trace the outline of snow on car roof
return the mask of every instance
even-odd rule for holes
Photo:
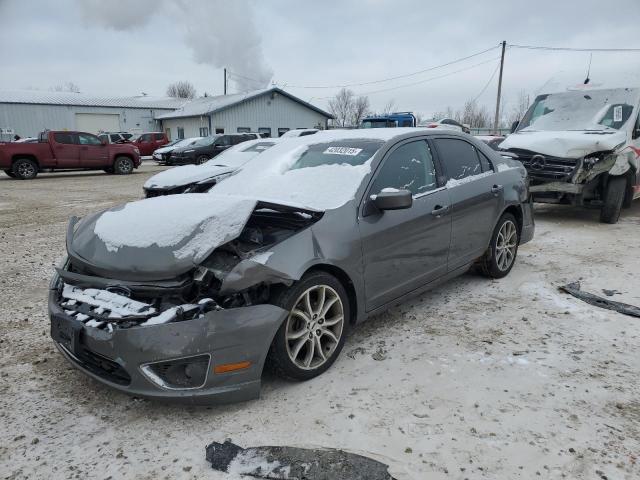
[[[261,200],[298,205],[317,210],[324,210],[337,208],[353,199],[364,178],[370,172],[371,158],[384,142],[405,134],[418,132],[413,128],[382,128],[380,129],[366,129],[322,131],[313,135],[286,139],[246,164],[243,169],[211,190],[217,194],[244,195]],[[311,149],[316,157],[325,155],[327,162],[292,168]],[[377,140],[379,145],[369,148],[370,156],[357,164],[347,163],[351,157],[362,153],[364,144],[370,145]]]

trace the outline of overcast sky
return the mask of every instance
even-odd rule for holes
[[[333,0],[317,1],[283,0],[256,1],[190,0],[64,0],[48,1],[0,0],[0,89],[47,89],[71,80],[86,94],[121,96],[140,94],[163,95],[168,84],[178,80],[190,80],[200,93],[222,94],[223,65],[246,78],[231,86],[231,92],[274,83],[322,108],[337,90],[295,88],[291,85],[318,86],[364,83],[415,72],[497,46],[502,39],[513,44],[592,48],[640,48],[640,0],[592,1],[529,0],[430,2],[419,0]],[[497,75],[488,83],[498,64],[498,48],[460,63],[394,81],[351,87],[358,94],[368,94],[373,108],[381,108],[392,99],[396,108],[429,114],[449,106],[460,108],[465,100],[480,95],[478,101],[493,110],[497,87]],[[512,48],[506,52],[503,98],[507,109],[515,103],[520,89],[533,96],[552,77],[579,84],[585,77],[590,53],[524,50]],[[640,53],[593,53],[591,82],[640,83]]]

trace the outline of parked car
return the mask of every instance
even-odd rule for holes
[[[177,148],[188,146],[205,137],[192,137],[194,138],[181,139],[177,139],[163,146],[153,152],[152,157],[154,160],[161,164],[166,164],[173,151]]]
[[[161,132],[150,132],[146,133],[143,133],[132,142],[139,150],[141,156],[151,156],[155,150],[169,143],[169,140],[166,134]]]
[[[57,131],[46,131],[41,133],[37,143],[0,143],[0,167],[9,177],[26,180],[35,178],[38,173],[43,170],[71,170],[75,169],[94,170],[103,170],[109,173],[124,174],[132,173],[140,164],[140,157],[138,149],[131,144],[108,144],[92,134],[83,132]]]
[[[499,145],[503,142],[506,137],[499,135],[476,135],[474,136],[488,145],[494,150],[499,150]]]
[[[317,129],[311,128],[309,129],[296,129],[290,130],[284,133],[280,138],[293,138],[295,137],[311,135],[319,132],[319,130]]]
[[[566,204],[600,208],[600,222],[617,223],[622,207],[630,207],[633,200],[640,197],[640,88],[596,89],[583,86],[578,89],[555,93],[549,93],[538,96],[518,124],[516,132],[508,136],[499,148],[516,155],[530,173],[532,198],[537,202]]]
[[[98,134],[98,138],[101,140],[105,140],[109,143],[123,143],[128,142],[134,140],[135,134],[127,132],[103,132]]]
[[[435,119],[421,122],[418,126],[420,127],[433,128],[438,128],[445,129],[454,130],[470,134],[470,128],[468,125],[460,123],[453,119],[447,118],[437,120]]]
[[[405,127],[416,127],[416,116],[411,112],[395,112],[384,115],[375,115],[364,118],[361,123],[359,128],[382,128]]]
[[[534,229],[526,171],[519,162],[503,157],[472,136],[436,129],[395,128],[328,132],[282,141],[258,156],[206,194],[171,195],[140,200],[70,221],[67,236],[68,258],[52,279],[49,295],[50,331],[56,346],[71,364],[101,383],[137,396],[202,402],[243,400],[258,396],[265,360],[283,377],[304,381],[325,372],[335,361],[353,324],[477,266],[490,278],[506,277],[515,263],[519,245],[532,239]]]
[[[158,173],[147,180],[142,188],[146,197],[187,193],[202,193],[208,191],[215,185],[239,169],[255,156],[265,151],[277,143],[280,139],[261,139],[243,142],[224,151],[212,159],[200,165],[186,165],[177,167]]]
[[[227,149],[242,142],[259,138],[258,134],[248,133],[243,133],[239,134],[223,134],[205,137],[199,140],[192,145],[185,146],[174,149],[171,155],[165,162],[170,165],[183,164],[192,164],[201,165],[222,152]]]

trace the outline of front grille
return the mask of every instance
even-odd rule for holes
[[[542,182],[565,181],[569,181],[573,175],[579,163],[579,159],[566,158],[542,155],[532,151],[517,149],[509,149],[508,151],[516,154],[520,162],[524,165],[528,172],[530,178],[538,183]]]
[[[80,352],[75,355],[83,367],[93,373],[113,383],[125,386],[129,385],[131,382],[131,377],[124,368],[117,363],[108,358],[91,351],[81,346]]]

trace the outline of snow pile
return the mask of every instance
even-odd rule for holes
[[[65,283],[62,292],[62,297],[70,301],[62,304],[63,307],[68,306],[72,306],[79,302],[87,304],[97,308],[95,313],[101,313],[106,310],[110,311],[109,317],[114,318],[123,317],[131,315],[139,315],[154,314],[156,309],[145,303],[130,299],[130,298],[104,290],[90,288],[86,289],[81,289]],[[78,318],[79,321],[88,318]]]
[[[250,199],[229,195],[221,195],[183,194],[185,195],[162,196],[128,203],[121,207],[104,212],[96,222],[94,232],[111,252],[116,252],[123,247],[145,248],[155,245],[159,247],[170,247],[175,249],[174,255],[177,259],[204,254],[238,236],[252,212],[256,202]]]

